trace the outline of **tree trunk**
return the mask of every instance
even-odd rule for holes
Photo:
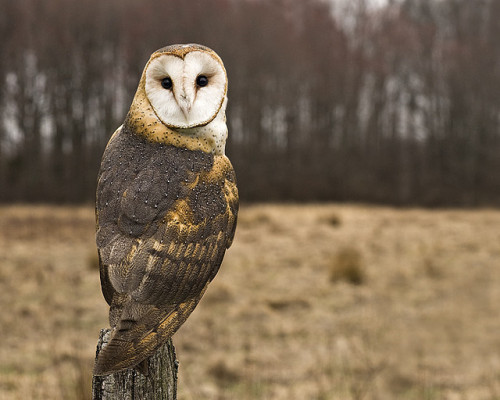
[[[148,376],[143,375],[135,369],[131,369],[105,376],[94,376],[92,384],[92,400],[121,400],[125,399],[148,400],[176,400],[178,360],[176,360],[175,349],[170,338],[148,361]],[[99,340],[97,346],[96,356],[104,345],[108,342],[110,334],[110,329],[101,329]]]

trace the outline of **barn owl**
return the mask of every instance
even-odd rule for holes
[[[234,170],[224,151],[227,134],[225,112],[227,101],[227,77],[222,61],[214,51],[201,45],[189,44],[168,46],[153,53],[145,67],[134,98],[124,122],[111,137],[104,153],[99,174],[96,201],[96,241],[99,253],[101,286],[105,299],[110,306],[109,317],[112,330],[110,342],[99,352],[94,369],[94,375],[104,375],[133,367],[137,368],[176,332],[197,305],[219,268],[226,250],[233,241],[238,209],[238,196]]]

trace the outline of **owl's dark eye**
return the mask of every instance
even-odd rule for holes
[[[207,77],[204,75],[199,75],[196,79],[196,83],[199,87],[203,87],[207,86],[209,81]]]
[[[172,81],[170,77],[167,77],[162,79],[161,84],[163,88],[168,90],[172,89],[173,83],[172,85]]]

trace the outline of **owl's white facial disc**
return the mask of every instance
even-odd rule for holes
[[[202,51],[193,51],[185,55],[184,59],[173,55],[165,54],[152,59],[147,68],[145,86],[146,94],[157,115],[165,125],[175,128],[186,129],[205,125],[214,119],[223,105],[226,94],[226,75],[223,67],[218,60],[207,53]]]

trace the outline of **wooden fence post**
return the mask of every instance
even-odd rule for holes
[[[170,338],[149,360],[148,368],[149,370],[149,375],[145,376],[133,369],[126,370],[118,373],[104,376],[93,376],[92,387],[92,400],[122,400],[126,399],[149,400],[176,400],[177,396],[177,377],[178,363],[176,359],[175,349]],[[109,339],[110,333],[109,329],[101,330],[96,352],[96,356]]]

